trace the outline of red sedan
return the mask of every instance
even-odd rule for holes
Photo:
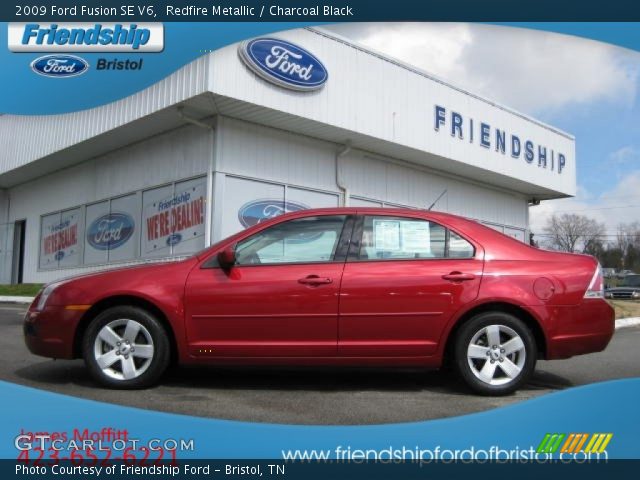
[[[83,358],[92,375],[104,385],[119,388],[142,388],[156,383],[171,362],[182,364],[339,365],[440,367],[449,362],[472,390],[482,394],[503,395],[518,389],[532,375],[537,358],[558,359],[604,350],[614,331],[614,311],[603,298],[603,278],[598,264],[594,257],[537,250],[469,219],[442,213],[401,209],[340,208],[307,210],[286,214],[251,227],[183,261],[159,263],[102,272],[52,283],[45,287],[28,310],[24,325],[26,344],[33,354],[56,358]]]

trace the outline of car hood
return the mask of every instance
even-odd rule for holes
[[[99,276],[103,276],[107,274],[116,273],[124,271],[142,271],[148,269],[174,265],[192,260],[193,256],[188,258],[179,260],[171,259],[167,260],[153,261],[113,268],[107,268],[100,270],[73,275],[50,282],[43,287],[44,288],[48,285],[58,283],[67,283],[82,279]]]
[[[608,288],[604,290],[607,292],[618,292],[622,293],[625,292],[629,292],[640,291],[640,287],[616,287],[612,288]]]

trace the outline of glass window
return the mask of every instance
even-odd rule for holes
[[[329,262],[333,259],[342,230],[346,216],[325,216],[311,217],[292,220],[276,225],[254,235],[238,243],[236,250],[237,265],[268,264],[296,263]]]
[[[172,185],[147,190],[143,192],[142,235],[142,256],[147,258],[189,254],[204,249],[205,231],[206,201],[206,179],[202,178],[192,180],[182,182]]]
[[[108,262],[129,260],[138,257],[140,229],[140,197],[136,193],[111,200],[111,210],[109,218],[109,224],[106,237],[109,237],[108,256]]]
[[[470,258],[474,256],[474,247],[466,240],[454,232],[450,231],[449,240],[449,257],[454,258]]]
[[[396,259],[445,258],[445,251],[446,229],[438,224],[424,220],[399,217],[375,216],[367,216],[364,221],[362,242],[359,254],[359,260],[378,259]]]

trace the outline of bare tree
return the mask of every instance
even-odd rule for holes
[[[592,253],[601,242],[605,231],[605,225],[583,215],[571,214],[565,214],[559,215],[554,214],[548,219],[544,230],[548,237],[547,244],[552,249],[568,252]]]
[[[622,252],[622,269],[626,268],[626,258],[631,248],[631,247],[640,250],[640,223],[636,221],[632,223],[622,223],[618,225],[615,243],[616,247]]]

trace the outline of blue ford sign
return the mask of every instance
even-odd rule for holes
[[[239,44],[239,54],[241,58],[247,65],[251,69],[263,79],[282,87],[300,91],[309,91],[321,88],[328,79],[328,73],[324,65],[310,52],[289,42],[273,38],[258,38]]]
[[[77,76],[86,72],[90,65],[83,59],[79,57],[71,55],[48,55],[37,58],[31,63],[31,67],[34,72],[40,75],[57,78],[64,78]]]
[[[94,248],[98,250],[113,250],[125,244],[133,235],[135,228],[135,223],[132,217],[125,213],[111,213],[101,216],[92,222],[87,231],[87,242]]]
[[[174,246],[178,244],[182,241],[182,235],[179,233],[174,233],[170,235],[167,238],[166,242],[167,246]]]
[[[310,207],[302,203],[289,201],[287,202],[277,199],[261,199],[253,201],[247,203],[240,208],[238,212],[238,218],[243,227],[249,227],[257,224],[263,221],[285,213],[309,209]]]

